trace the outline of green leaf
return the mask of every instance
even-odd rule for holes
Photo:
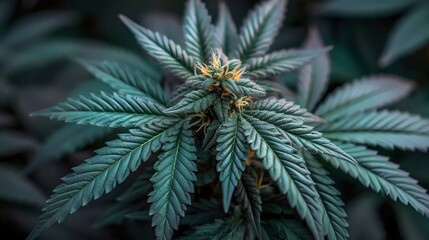
[[[424,46],[429,42],[429,31],[427,31],[427,22],[429,22],[429,4],[424,3],[419,5],[418,5],[405,16],[401,19],[393,29],[390,35],[386,46],[382,53],[379,61],[380,65],[384,66],[388,65],[399,58],[404,56]]]
[[[285,0],[270,0],[256,7],[246,18],[240,31],[238,48],[235,54],[245,64],[249,58],[258,57],[266,53],[271,45],[281,26],[283,18],[286,2]]]
[[[343,116],[347,116],[354,113],[382,107],[397,101],[408,95],[413,90],[414,85],[411,81],[392,75],[376,75],[372,76],[368,76],[337,89],[334,93],[330,94],[326,100],[322,102],[315,112],[316,115],[319,116],[327,121],[331,121]]]
[[[265,221],[264,226],[265,231],[269,234],[270,239],[277,240],[282,240],[286,239],[291,240],[309,240],[313,239],[313,238],[306,228],[298,221],[289,219],[287,220],[271,220]]]
[[[347,162],[328,157],[323,158],[335,167],[340,169],[363,184],[365,187],[369,187],[376,192],[389,197],[395,201],[399,201],[406,205],[409,205],[422,214],[429,217],[429,197],[426,193],[426,190],[419,186],[416,180],[410,177],[408,173],[400,169],[398,165],[389,161],[387,157],[378,155],[376,151],[370,150],[363,146],[358,146],[346,143],[335,143],[349,154],[355,158],[358,163],[357,165],[353,165]]]
[[[322,215],[318,200],[319,196],[315,188],[309,172],[305,165],[303,159],[296,155],[296,150],[289,146],[286,141],[279,132],[269,127],[264,123],[250,118],[242,119],[245,130],[245,134],[248,140],[251,149],[256,151],[256,156],[263,160],[262,165],[269,171],[271,178],[277,185],[282,193],[286,195],[290,206],[296,209],[301,219],[305,219],[308,226],[316,239],[323,239],[322,219]]]
[[[286,114],[272,110],[270,110],[268,105],[266,108],[263,108],[258,109],[264,111],[246,111],[245,115],[247,119],[252,119],[273,128],[281,134],[283,138],[289,142],[294,146],[298,148],[303,148],[310,152],[325,155],[334,156],[353,163],[356,163],[353,158],[332,143],[327,139],[323,137],[321,133],[313,130],[313,128],[304,124],[304,122],[298,119],[290,117]]]
[[[222,195],[222,200],[224,211],[228,212],[231,200],[234,190],[238,183],[245,168],[245,162],[247,159],[247,154],[249,150],[246,144],[244,133],[244,130],[240,121],[238,121],[237,117],[230,117],[221,125],[216,137],[217,137],[217,144],[216,149],[217,153],[216,158],[218,162],[217,166],[217,170],[220,174],[219,177],[221,183]]]
[[[195,162],[196,158],[195,154],[196,150],[192,132],[189,128],[188,122],[185,122],[173,128],[169,133],[162,148],[163,152],[154,166],[156,172],[151,180],[154,184],[154,190],[150,195],[148,202],[152,203],[149,213],[152,217],[152,225],[155,226],[155,233],[158,239],[171,239],[173,234],[173,230],[177,230],[180,222],[180,217],[185,216],[186,205],[190,205],[191,201],[190,193],[194,193],[194,186],[193,182],[197,180],[195,173],[197,170]]]
[[[229,90],[237,97],[244,97],[249,96],[260,97],[265,95],[266,94],[264,89],[254,82],[248,79],[242,79],[236,80],[226,79],[222,84],[223,86]]]
[[[62,179],[63,183],[54,189],[50,198],[46,203],[38,222],[36,226],[27,238],[28,240],[35,239],[44,231],[56,223],[62,222],[66,216],[73,213],[79,208],[86,205],[94,199],[98,199],[103,193],[108,193],[114,189],[117,184],[121,183],[133,172],[138,168],[142,161],[146,161],[153,153],[161,148],[161,140],[172,124],[168,125],[162,124],[147,124],[141,129],[132,129],[129,134],[119,134],[119,139],[106,143],[107,146],[96,151],[97,155],[89,159],[84,163],[74,168],[72,173],[67,175]]]
[[[124,63],[109,61],[84,61],[80,60],[81,64],[96,77],[116,90],[123,95],[128,95],[137,96],[141,98],[156,102],[162,105],[167,105],[169,97],[159,84],[159,83],[149,77],[142,71],[136,67]]]
[[[185,42],[186,49],[192,57],[202,63],[206,62],[210,59],[211,53],[214,47],[214,27],[211,23],[211,18],[206,8],[204,3],[199,0],[189,0],[186,8],[184,24]]]
[[[182,224],[194,226],[196,225],[207,224],[213,222],[216,218],[221,217],[222,213],[220,209],[220,203],[215,199],[211,198],[209,199],[201,199],[197,202],[193,202],[192,205],[188,211],[186,216],[182,219]],[[197,177],[198,179],[198,174]]]
[[[126,17],[121,15],[120,18],[128,28],[132,31],[139,42],[146,51],[159,62],[168,70],[179,78],[186,79],[194,75],[194,66],[195,60],[184,50],[180,46],[176,44],[171,40],[164,36],[158,33],[155,33],[139,25]]]
[[[281,114],[285,117],[306,122],[319,122],[323,120],[314,115],[308,112],[304,109],[297,105],[293,102],[283,99],[279,99],[272,97],[261,100],[255,101],[252,106],[252,109],[245,111],[251,113],[279,114]]]
[[[36,149],[38,145],[36,141],[32,138],[27,135],[24,134],[16,131],[8,130],[1,130],[0,133],[0,156],[3,157],[14,155],[22,152]]]
[[[300,72],[299,77],[298,87],[299,97],[297,101],[300,105],[306,108],[311,112],[322,97],[327,87],[329,81],[330,61],[327,53],[326,53],[320,55],[309,64],[302,68]],[[311,27],[309,31],[305,45],[304,45],[306,49],[317,48],[323,48],[322,40],[318,31],[315,27]]]
[[[236,49],[238,42],[238,36],[236,26],[226,3],[222,1],[219,4],[219,14],[218,19],[215,30],[215,34],[217,42],[217,47],[221,49],[225,55],[230,56]]]
[[[247,71],[245,75],[252,79],[263,79],[276,76],[281,75],[285,73],[299,68],[305,65],[317,57],[321,55],[325,54],[328,49],[313,49],[311,50],[283,50],[275,52],[259,57],[249,59],[245,65]]]
[[[417,149],[425,152],[429,147],[429,120],[423,119],[418,116],[400,112],[383,110],[385,111],[375,111],[358,113],[342,118],[327,125],[318,127],[326,138],[344,141],[354,143],[364,144],[372,146],[378,146],[389,149],[413,150]]]
[[[21,19],[8,28],[10,30],[6,32],[1,41],[1,44],[5,45],[11,48],[19,48],[24,46],[30,45],[34,43],[38,40],[44,37],[50,33],[65,26],[69,25],[76,20],[76,16],[70,13],[64,12],[40,12],[35,14],[30,15]]]
[[[85,125],[67,124],[67,125],[57,130],[51,135],[47,139],[34,157],[26,168],[26,173],[33,171],[41,166],[51,162],[60,160],[64,156],[75,151],[112,132],[112,130],[108,128],[97,127]]]
[[[357,17],[376,16],[378,17],[383,16],[387,16],[398,12],[404,9],[415,2],[415,0],[379,0],[375,1],[371,0],[361,0],[358,5],[354,0],[331,0],[318,7],[318,12],[325,15],[347,17]]]
[[[253,235],[256,235],[258,239],[261,239],[261,222],[262,202],[259,190],[256,185],[256,180],[251,177],[250,175],[244,174],[242,178],[237,187],[237,191],[235,193],[238,202],[240,203],[246,214],[247,221],[249,222],[252,227],[252,231],[254,231]]]
[[[346,213],[343,208],[344,204],[340,197],[340,192],[336,189],[334,185],[334,181],[330,178],[328,173],[318,161],[309,154],[305,154],[304,157],[308,168],[311,173],[311,177],[316,184],[316,188],[319,193],[320,197],[320,205],[324,207],[322,207],[323,212],[323,216],[322,221],[325,235],[327,234],[327,239],[337,240],[346,239],[349,237],[348,230],[348,224],[346,220]]]
[[[68,122],[72,122],[80,124],[86,124],[104,127],[137,127],[147,123],[153,122],[174,120],[176,118],[168,117],[163,114],[164,107],[153,102],[145,101],[137,97],[129,96],[122,96],[115,93],[112,95],[101,92],[100,95],[91,94],[89,97],[80,96],[79,98],[70,98],[64,102],[58,104],[58,105],[48,109],[33,113],[32,116],[46,116],[52,119],[62,120]]]
[[[186,113],[193,112],[198,113],[202,112],[208,108],[215,103],[218,98],[216,94],[215,93],[211,93],[205,90],[195,90],[185,95],[180,102],[173,106],[164,110],[164,113],[172,113],[170,114],[179,113]]]
[[[43,203],[46,199],[42,191],[41,191],[35,186],[33,182],[26,178],[20,173],[15,169],[8,165],[4,164],[0,164],[0,200],[12,203],[13,204],[23,204],[33,206],[38,206],[43,205]]]

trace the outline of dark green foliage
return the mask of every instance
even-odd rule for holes
[[[119,59],[103,60],[77,60],[93,75],[111,88],[111,93],[83,93],[58,105],[32,114],[88,126],[88,132],[67,147],[46,151],[56,144],[48,142],[39,154],[48,159],[66,154],[97,137],[98,127],[126,129],[128,133],[119,134],[117,139],[108,142],[91,157],[64,177],[47,202],[38,223],[28,238],[33,240],[54,224],[62,221],[81,207],[111,191],[135,172],[141,176],[118,198],[118,202],[98,224],[105,225],[122,222],[126,219],[133,221],[150,221],[157,239],[312,239],[347,239],[349,234],[344,206],[334,182],[321,162],[327,162],[378,193],[410,206],[425,216],[429,216],[429,198],[425,190],[396,165],[367,147],[426,151],[429,147],[429,121],[418,116],[391,110],[379,109],[401,99],[411,92],[413,85],[404,79],[390,75],[371,76],[339,88],[322,100],[328,88],[330,67],[329,48],[325,47],[316,28],[311,28],[303,50],[283,50],[267,53],[280,29],[287,0],[271,0],[259,5],[250,13],[238,35],[230,12],[224,3],[220,4],[220,18],[214,27],[205,5],[199,0],[190,0],[186,6],[184,22],[184,48],[165,36],[142,27],[122,15],[121,20],[133,33],[144,50],[183,83],[172,94],[162,88],[157,77],[142,67]],[[300,68],[297,100],[305,109],[291,101],[295,95],[275,80],[280,76]],[[69,134],[67,128],[51,136],[56,139]],[[153,159],[146,163],[142,174],[138,169],[141,163]],[[273,97],[276,92],[289,100]]]

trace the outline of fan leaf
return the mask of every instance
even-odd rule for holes
[[[245,64],[249,58],[258,57],[266,53],[271,45],[281,26],[285,9],[286,0],[270,0],[256,7],[256,9],[251,12],[245,20],[243,26],[240,31],[238,48],[235,54]]]
[[[429,217],[429,197],[426,193],[426,190],[419,186],[416,180],[410,177],[408,173],[400,169],[398,165],[389,161],[387,157],[378,155],[376,151],[370,150],[363,146],[358,146],[351,144],[338,142],[337,145],[356,159],[359,164],[357,165],[353,165],[347,162],[339,161],[334,158],[323,158],[335,167],[343,171],[360,182],[366,187],[370,188],[376,192],[389,197],[395,201],[399,201],[406,205],[409,205],[422,214]]]
[[[216,41],[217,47],[221,49],[225,55],[230,56],[237,47],[238,41],[238,36],[236,26],[233,20],[230,12],[225,2],[221,1],[219,4],[219,15],[215,30]]]
[[[252,79],[262,79],[277,76],[291,71],[299,68],[305,65],[313,60],[319,56],[326,54],[326,52],[329,48],[323,49],[299,50],[283,50],[271,53],[264,56],[249,59],[245,66],[247,71],[246,75]]]
[[[187,6],[184,23],[185,43],[186,49],[190,56],[202,63],[204,63],[210,59],[212,49],[214,48],[214,27],[211,23],[211,18],[204,4],[199,0],[189,0]]]
[[[72,122],[80,124],[86,124],[103,127],[136,127],[147,123],[159,121],[173,121],[178,120],[173,117],[169,117],[163,113],[164,107],[153,102],[145,101],[137,97],[129,96],[122,96],[115,93],[113,95],[102,92],[98,95],[92,94],[88,97],[81,96],[78,98],[69,98],[65,101],[51,108],[33,113],[32,116],[46,116],[52,119],[62,120],[66,122]]]
[[[222,200],[224,211],[228,212],[232,196],[235,188],[240,180],[245,167],[245,162],[247,159],[247,154],[249,150],[247,146],[241,122],[238,121],[237,117],[229,117],[221,126],[217,133],[217,144],[216,149],[217,153],[216,158],[218,162],[217,166],[217,170],[220,174],[219,179],[221,183],[222,193]]]
[[[128,18],[124,16],[119,16],[124,23],[134,34],[137,39],[144,49],[164,67],[176,76],[184,80],[192,76],[193,77],[195,60],[184,50],[180,46],[176,44],[170,39],[165,36],[147,29],[139,25]]]
[[[320,126],[319,129],[327,139],[339,140],[354,143],[364,144],[372,146],[378,146],[389,149],[397,148],[403,150],[413,150],[418,149],[425,152],[429,147],[429,120],[423,119],[418,116],[408,114],[395,111],[390,111],[385,110],[381,111],[373,111],[354,114],[337,120],[328,125]]]
[[[165,91],[161,87],[158,82],[152,79],[139,69],[130,65],[119,62],[109,61],[89,61],[79,60],[80,63],[91,73],[96,77],[123,95],[130,95],[135,96],[152,101],[155,101],[160,104],[165,106],[168,102],[169,97]]]
[[[347,116],[353,113],[382,107],[397,101],[407,96],[414,87],[412,82],[393,75],[377,75],[373,76],[368,76],[339,88],[326,99],[314,113],[327,121],[331,121],[343,116]]]
[[[203,90],[195,90],[185,95],[180,102],[173,106],[169,108],[164,110],[164,113],[189,113],[193,112],[197,113],[202,112],[214,104],[218,99],[217,95],[214,93],[210,93],[209,91]]]
[[[250,118],[242,119],[245,130],[245,134],[252,150],[255,150],[258,158],[262,159],[264,168],[268,170],[273,181],[275,181],[281,192],[286,195],[290,206],[296,209],[300,217],[305,220],[308,226],[316,239],[323,239],[322,219],[322,215],[320,207],[318,203],[319,196],[310,177],[310,173],[306,167],[303,159],[296,155],[296,150],[287,145],[287,141],[283,138],[281,134],[274,129],[266,126],[266,124],[257,120]]]
[[[173,234],[173,230],[177,230],[180,222],[180,217],[185,216],[186,205],[190,205],[191,201],[190,193],[194,192],[194,184],[196,177],[195,173],[197,170],[195,162],[196,158],[195,154],[196,150],[194,140],[187,121],[173,128],[169,133],[162,148],[163,153],[160,156],[154,167],[156,171],[151,180],[154,184],[154,190],[150,195],[148,201],[151,205],[149,213],[152,217],[152,224],[155,228],[155,234],[158,239],[171,239]]]
[[[56,223],[62,222],[66,216],[73,213],[79,208],[86,205],[91,201],[99,198],[103,193],[108,193],[114,189],[116,185],[123,182],[131,172],[136,171],[142,161],[146,161],[151,156],[152,152],[156,151],[161,148],[161,138],[171,126],[163,124],[147,124],[143,129],[132,129],[129,134],[119,134],[119,139],[106,143],[107,146],[96,151],[97,155],[89,159],[84,163],[74,168],[72,173],[63,177],[63,183],[54,189],[53,193],[47,202],[36,226],[27,238],[28,240],[37,238],[43,232]]]

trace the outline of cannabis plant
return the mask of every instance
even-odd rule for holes
[[[94,200],[111,191],[134,171],[141,175],[118,199],[118,204],[107,216],[106,222],[117,222],[125,218],[151,220],[157,239],[171,239],[175,236],[185,239],[334,239],[348,239],[346,216],[339,193],[324,167],[328,163],[375,191],[410,206],[425,216],[429,216],[429,199],[424,189],[396,165],[367,147],[408,150],[426,150],[429,146],[429,121],[407,113],[378,109],[402,98],[411,91],[413,85],[398,77],[383,75],[366,77],[336,90],[319,103],[327,88],[329,71],[328,48],[324,48],[315,29],[311,30],[304,50],[283,50],[267,53],[281,25],[286,4],[286,0],[271,0],[260,5],[248,15],[238,35],[227,6],[221,3],[218,22],[214,27],[203,3],[198,0],[190,0],[187,5],[184,23],[185,45],[181,47],[165,36],[140,26],[125,16],[119,17],[133,33],[144,50],[182,83],[171,94],[138,67],[115,61],[78,60],[88,71],[115,90],[112,94],[103,92],[72,98],[53,107],[33,114],[63,121],[109,128],[125,128],[130,130],[96,151],[96,155],[74,169],[54,191],[43,210],[39,222],[27,239],[35,239],[45,230]],[[297,95],[278,98],[280,86],[273,81],[278,76],[301,67]],[[150,161],[143,170],[138,168],[144,161]],[[143,201],[147,195],[150,208]]]

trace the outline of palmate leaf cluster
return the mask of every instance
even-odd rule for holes
[[[369,76],[339,88],[322,100],[328,85],[329,67],[328,48],[324,48],[316,29],[311,29],[303,50],[282,50],[270,53],[268,51],[281,25],[286,7],[286,0],[273,0],[264,2],[251,11],[238,32],[226,4],[220,4],[220,18],[215,26],[201,0],[189,0],[184,20],[185,45],[180,46],[167,37],[140,26],[124,16],[120,18],[132,32],[145,51],[159,62],[168,72],[183,82],[171,94],[160,87],[159,83],[137,66],[115,61],[78,60],[90,73],[114,89],[113,93],[101,92],[70,98],[54,107],[32,114],[73,123],[109,128],[126,128],[129,132],[119,134],[116,140],[110,141],[92,157],[73,169],[54,190],[42,211],[39,221],[27,239],[35,239],[45,230],[94,200],[111,191],[132,173],[137,171],[142,162],[154,161],[153,169],[142,169],[142,175],[118,200],[118,205],[110,211],[111,218],[105,220],[102,225],[129,219],[146,221],[150,219],[157,239],[289,239],[348,239],[348,224],[339,193],[323,164],[330,164],[374,191],[410,206],[425,216],[429,216],[429,198],[425,190],[396,165],[370,148],[413,150],[426,150],[429,146],[429,121],[407,113],[379,109],[406,96],[414,88],[407,80],[387,75]],[[275,98],[270,83],[277,76],[296,69],[300,71],[296,103],[286,99]],[[146,197],[148,205],[136,205],[136,201]],[[207,190],[212,198],[204,197]]]

